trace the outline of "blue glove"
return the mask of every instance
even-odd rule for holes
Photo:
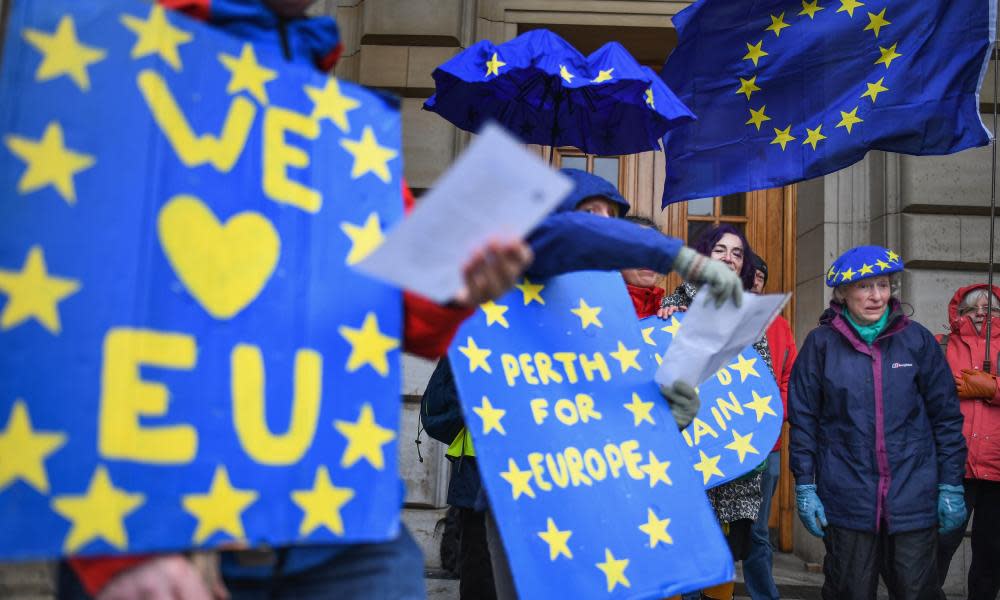
[[[797,508],[799,517],[806,528],[811,534],[817,537],[824,537],[824,533],[823,529],[828,525],[823,505],[816,492],[816,484],[803,484],[795,486]]]
[[[938,484],[939,493],[937,510],[940,524],[939,533],[946,533],[959,528],[965,523],[967,512],[964,500],[964,490],[962,486]]]

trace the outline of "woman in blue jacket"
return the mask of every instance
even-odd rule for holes
[[[936,340],[928,330],[904,316],[892,292],[903,266],[899,255],[879,246],[861,246],[845,252],[828,271],[825,283],[833,288],[833,300],[805,341],[792,372],[789,395],[791,469],[795,477],[798,513],[807,530],[825,541],[823,598],[875,599],[880,574],[894,599],[935,599],[937,591],[935,557],[938,530],[947,532],[963,525],[965,514],[962,480],[966,451],[954,381]]]

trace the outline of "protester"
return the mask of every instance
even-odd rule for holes
[[[968,598],[994,600],[1000,590],[1000,394],[995,377],[1000,359],[1000,298],[1000,287],[993,287],[992,312],[989,306],[988,285],[976,284],[958,289],[949,304],[950,332],[939,339],[956,384],[964,421],[963,432],[968,448],[964,484],[965,496],[970,518],[973,512],[971,545],[972,555],[968,575]],[[968,518],[960,527],[939,537],[938,560],[938,583],[943,587],[953,554],[962,543],[968,522]],[[990,340],[990,372],[983,371],[986,354],[986,315],[991,315]],[[938,597],[945,598],[942,590]]]
[[[937,592],[936,551],[938,532],[950,532],[964,524],[966,513],[961,484],[966,451],[954,382],[936,340],[925,328],[904,316],[893,291],[904,265],[897,254],[879,246],[859,246],[840,255],[827,274],[826,284],[833,289],[833,300],[803,344],[793,370],[789,392],[791,469],[795,477],[798,515],[809,532],[825,541],[823,598],[875,599],[880,574],[893,598],[901,600],[934,598]]]
[[[751,547],[751,530],[760,510],[762,472],[766,467],[766,461],[747,474],[738,479],[707,490],[707,494],[725,534],[731,552],[735,561],[746,560]],[[745,289],[752,289],[755,270],[747,258],[753,254],[749,244],[742,232],[727,223],[704,232],[694,245],[694,249],[704,255],[721,262],[739,277]],[[685,280],[676,289],[674,293],[664,299],[660,315],[666,317],[679,310],[684,311],[693,301],[700,288],[696,282]],[[700,597],[716,600],[731,600],[735,585],[731,582],[700,591]],[[763,336],[754,346],[771,372],[774,373],[767,337]],[[684,600],[699,599],[698,593],[685,595]]]
[[[574,180],[574,187],[557,209],[529,238],[537,258],[528,276],[548,276],[571,270],[620,268],[640,318],[654,314],[663,292],[651,287],[655,282],[655,272],[645,268],[621,269],[630,266],[663,264],[662,255],[678,247],[678,262],[683,252],[694,253],[676,241],[661,234],[652,222],[634,217],[621,218],[630,206],[613,185],[598,176],[576,169],[561,169],[562,173]],[[421,421],[431,437],[449,445],[447,453],[453,463],[448,496],[449,505],[461,507],[463,531],[459,561],[461,574],[460,591],[463,598],[515,598],[513,583],[495,524],[487,514],[488,504],[483,490],[470,434],[465,430],[450,364],[442,357],[431,377],[422,400]],[[673,389],[665,391],[673,413],[687,424],[697,412],[698,398],[693,388],[679,381]],[[691,267],[701,264],[694,272],[696,277],[714,287],[731,286],[735,280],[723,267],[692,256],[686,264]],[[496,584],[494,596],[483,579],[488,576]],[[486,523],[487,548],[484,552],[481,524]],[[630,285],[629,280],[634,275],[634,282],[650,285]],[[483,563],[487,557],[492,562],[489,568]],[[594,215],[611,218],[595,220]]]
[[[776,600],[780,597],[772,575],[774,549],[770,541],[769,522],[772,499],[777,486],[781,470],[781,436],[766,459],[766,468],[762,473],[761,489],[762,497],[759,513],[751,532],[751,546],[749,554],[743,562],[743,573],[745,585],[752,600]],[[788,321],[779,314],[768,328],[765,335],[771,355],[775,375],[781,394],[784,409],[783,418],[787,420],[788,385],[797,352],[793,335]],[[754,271],[754,282],[751,293],[763,294],[768,278],[768,265],[759,255],[751,254],[750,261]]]

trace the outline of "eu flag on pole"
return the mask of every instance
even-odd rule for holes
[[[856,163],[871,149],[919,155],[947,154],[988,143],[990,137],[980,118],[978,92],[987,64],[995,30],[996,6],[991,0],[768,0],[760,1],[700,0],[674,17],[680,40],[664,67],[663,78],[699,119],[671,131],[664,137],[667,169],[663,203],[774,187],[823,175]]]

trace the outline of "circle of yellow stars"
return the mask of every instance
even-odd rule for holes
[[[754,68],[759,68],[761,60],[771,55],[764,48],[765,42],[770,40],[768,34],[773,33],[775,39],[780,38],[782,31],[796,24],[805,24],[816,19],[819,12],[839,4],[834,14],[843,12],[849,19],[854,19],[856,11],[866,4],[858,0],[800,0],[802,9],[793,16],[786,11],[770,15],[770,23],[756,43],[746,42],[747,51],[742,60],[751,62]],[[748,103],[749,119],[744,123],[754,127],[759,133],[764,123],[773,120],[767,113],[767,104],[755,108],[752,99],[753,93],[763,91],[757,81],[758,75],[754,74],[748,78],[738,77],[740,83],[735,93],[745,95]],[[868,22],[863,30],[872,32],[877,42],[884,27],[892,25],[886,16],[886,8],[878,12],[863,10],[858,14],[867,13]],[[824,123],[817,123],[814,128],[805,123],[805,136],[801,144],[815,151],[828,136],[823,131]],[[834,128],[843,128],[848,136],[852,134],[854,126],[864,122],[858,115],[860,103],[849,110],[840,112],[840,119]],[[772,126],[774,135],[769,144],[779,146],[785,152],[788,143],[799,140],[792,132],[793,124],[789,123],[784,127]],[[903,55],[897,51],[898,41],[886,46],[878,45],[880,57],[872,64],[883,65],[888,71],[892,62]],[[866,90],[859,99],[869,98],[874,106],[880,93],[889,91],[883,76],[874,81],[866,82]],[[796,23],[789,23],[786,19],[798,18]]]

